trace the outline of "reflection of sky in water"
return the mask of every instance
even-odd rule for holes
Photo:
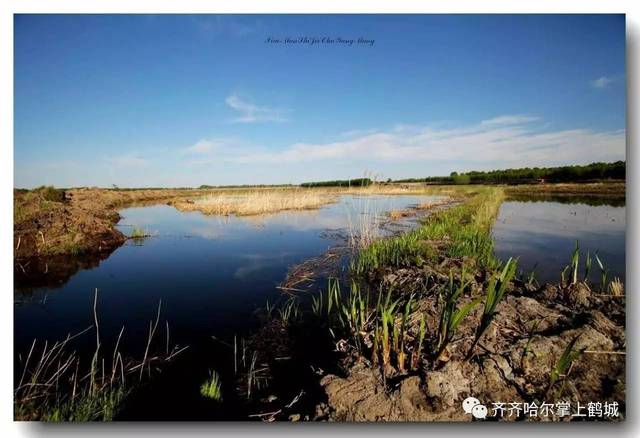
[[[161,205],[149,207],[136,207],[123,210],[120,213],[123,218],[118,226],[123,233],[130,234],[133,228],[142,228],[154,235],[178,237],[196,236],[208,239],[232,239],[243,238],[245,233],[259,233],[268,229],[282,232],[293,231],[318,231],[344,229],[349,227],[349,223],[356,224],[364,215],[368,218],[380,215],[394,209],[400,209],[425,202],[430,202],[443,198],[431,196],[368,196],[364,197],[344,196],[336,203],[328,204],[319,209],[309,210],[285,211],[264,215],[242,216],[237,217],[233,216],[204,215],[198,212],[180,212],[169,206]]]
[[[625,207],[597,206],[590,206],[583,204],[565,204],[553,202],[504,202],[501,207],[493,231],[496,255],[503,260],[511,256],[519,256],[522,269],[529,272],[537,262],[536,277],[543,281],[557,281],[559,273],[570,260],[577,239],[581,248],[583,266],[587,250],[592,254],[596,251],[606,267],[611,270],[610,276],[617,276],[624,280],[625,268]],[[596,282],[599,277],[599,270],[594,260],[590,278]]]
[[[34,338],[60,339],[71,333],[82,330],[92,323],[92,301],[95,288],[100,290],[101,333],[106,339],[117,335],[122,325],[126,325],[126,341],[135,346],[146,343],[149,319],[154,318],[159,300],[163,303],[162,319],[171,322],[173,341],[192,344],[198,339],[210,340],[211,335],[222,336],[245,332],[257,323],[254,312],[268,301],[275,302],[283,295],[275,287],[285,276],[289,267],[326,251],[335,242],[323,235],[326,230],[343,229],[348,226],[349,218],[361,217],[363,212],[381,212],[433,200],[429,197],[401,196],[386,197],[372,196],[366,199],[347,197],[317,210],[282,212],[270,215],[239,217],[206,216],[198,212],[183,213],[168,205],[130,208],[120,211],[122,218],[117,228],[130,235],[134,227],[142,228],[153,235],[139,242],[129,241],[113,253],[96,268],[79,272],[60,288],[50,291],[45,303],[32,302],[15,307],[16,346],[20,352],[28,347]]]

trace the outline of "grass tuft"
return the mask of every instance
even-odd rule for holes
[[[574,349],[576,343],[580,335],[577,335],[568,343],[560,357],[550,372],[548,390],[552,388],[555,383],[562,377],[566,376],[570,367],[574,360],[578,358],[583,352]]]
[[[208,379],[201,385],[200,389],[200,393],[203,397],[217,401],[222,401],[222,390],[221,383],[219,375],[215,370],[211,370],[209,379]]]
[[[66,198],[66,191],[62,189],[57,189],[52,186],[41,186],[34,190],[45,200],[52,202],[65,202]]]
[[[135,227],[132,232],[130,236],[130,238],[135,239],[141,239],[151,236],[148,232],[141,228],[137,227]]]
[[[441,313],[437,341],[437,347],[435,357],[436,362],[452,340],[456,330],[460,324],[470,312],[480,301],[476,299],[458,308],[458,301],[460,297],[470,283],[464,281],[464,269],[463,271],[460,282],[456,287],[454,284],[453,272],[450,272],[449,279],[449,287]]]
[[[496,314],[497,307],[504,297],[506,293],[507,287],[514,278],[517,271],[517,261],[510,257],[503,267],[499,275],[494,274],[489,281],[486,290],[486,295],[483,313],[472,345],[467,356],[469,358],[473,353],[474,348],[484,333],[490,325]]]

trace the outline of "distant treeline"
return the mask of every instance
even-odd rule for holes
[[[554,167],[539,167],[484,171],[472,171],[464,173],[452,172],[449,177],[444,176],[396,180],[393,182],[425,182],[435,184],[472,184],[499,183],[512,184],[538,182],[575,182],[610,179],[625,180],[626,166],[624,160],[611,163],[598,162],[587,165],[581,165]]]
[[[300,184],[301,187],[359,187],[368,186],[372,184],[372,180],[369,178],[359,178],[355,179],[339,180],[326,181],[312,182],[308,182]]]
[[[287,187],[291,187],[295,185],[291,184],[261,184],[255,185],[200,185],[197,189],[209,189],[232,188],[270,188]]]

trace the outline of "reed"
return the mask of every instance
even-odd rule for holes
[[[323,312],[323,295],[321,291],[316,297],[315,295],[311,297],[312,301],[312,310],[313,314],[317,317],[321,316]]]
[[[131,239],[142,239],[150,236],[150,233],[143,229],[138,227],[135,227],[132,232],[130,236]]]
[[[278,309],[279,316],[281,321],[283,325],[287,326],[291,324],[298,319],[299,315],[299,304],[296,297],[291,297],[282,307]]]
[[[449,285],[447,294],[441,312],[439,326],[439,330],[437,336],[437,346],[434,357],[437,362],[453,338],[456,330],[463,320],[480,301],[479,299],[475,299],[458,308],[458,300],[467,287],[469,283],[464,281],[464,275],[461,275],[461,281],[456,285],[454,283],[453,272],[449,273]]]
[[[539,284],[536,278],[536,270],[538,265],[537,262],[527,276],[527,280],[526,281],[527,285],[529,288],[534,287],[534,286],[538,288]]]
[[[71,421],[110,421],[116,416],[122,403],[135,385],[131,376],[160,363],[170,361],[187,348],[176,346],[162,354],[152,354],[149,347],[153,339],[152,333],[145,349],[145,357],[141,362],[131,359],[125,359],[119,348],[124,329],[120,330],[110,360],[104,356],[103,342],[101,338],[98,314],[98,290],[94,293],[93,310],[94,324],[83,331],[52,344],[45,341],[39,349],[38,341],[34,340],[27,357],[22,366],[21,377],[14,391],[14,415],[16,420]],[[90,361],[86,364],[76,352],[71,349],[74,340],[91,332],[95,332],[96,346]]]
[[[600,270],[601,275],[600,276],[600,280],[599,289],[602,294],[606,291],[607,283],[607,279],[609,271],[610,270],[606,269],[603,263],[599,257],[597,253],[596,252],[595,257],[596,261]]]
[[[624,286],[622,282],[619,278],[615,277],[611,282],[609,285],[609,291],[612,296],[617,296],[619,297],[624,296]]]
[[[395,316],[396,308],[400,300],[391,301],[391,290],[389,292],[383,306],[379,310],[381,329],[382,327],[381,338],[382,360],[382,364],[385,369],[391,364],[392,335],[395,325]]]
[[[366,333],[366,329],[370,316],[368,297],[368,295],[364,298],[358,286],[355,282],[351,284],[350,295],[345,305],[342,305],[342,312],[344,316],[344,320],[352,336],[357,349],[362,353],[362,344],[361,337]]]
[[[575,247],[572,254],[570,266],[571,278],[571,285],[574,285],[578,283],[578,272],[580,259],[579,244],[577,240],[576,241]]]
[[[451,257],[472,257],[479,267],[494,268],[498,263],[493,254],[493,242],[490,235],[491,226],[498,212],[499,207],[504,198],[504,192],[501,188],[491,187],[479,187],[476,192],[460,191],[459,196],[467,196],[466,202],[438,212],[427,217],[419,228],[403,235],[376,240],[360,250],[351,260],[351,272],[357,275],[364,275],[383,266],[392,267],[419,266],[436,256],[435,244],[444,244],[444,255]]]
[[[486,294],[483,313],[475,335],[474,340],[468,353],[467,358],[471,357],[474,349],[482,336],[489,327],[495,316],[497,307],[504,297],[508,286],[514,278],[517,271],[517,261],[510,257],[503,267],[499,275],[493,275],[490,280],[486,288]]]
[[[268,320],[272,319],[274,310],[275,309],[274,305],[272,305],[267,299],[264,311],[265,318]]]
[[[581,335],[577,335],[567,344],[563,352],[556,363],[550,371],[549,380],[547,391],[548,392],[561,377],[566,377],[568,371],[573,361],[579,357],[583,352],[574,349],[576,343],[580,336]]]
[[[288,210],[295,210],[316,209],[322,206],[336,201],[336,197],[326,192],[310,189],[283,189],[279,190],[259,190],[239,192],[230,192],[220,191],[192,201],[175,201],[173,206],[182,211],[198,211],[211,215],[232,215],[241,216],[265,214]]]
[[[579,276],[580,263],[581,257],[579,243],[580,242],[576,241],[574,249],[572,253],[570,263],[564,267],[560,274],[560,281],[562,286],[574,286],[579,283],[583,284],[591,289],[597,287],[600,293],[620,296],[623,295],[624,286],[618,277],[609,282],[609,269],[606,267],[596,251],[592,258],[591,254],[588,250],[584,259],[584,272],[582,277]],[[589,285],[589,277],[593,268],[593,264],[594,258],[600,272],[600,278],[597,285]],[[569,273],[569,277],[567,282],[567,273]]]
[[[534,320],[529,331],[526,344],[524,346],[522,354],[520,358],[520,369],[523,369],[524,365],[524,361],[529,352],[530,346],[534,336],[535,332],[544,318],[540,319]]]
[[[340,281],[336,278],[328,278],[327,303],[327,316],[331,316],[330,315],[333,309],[338,309],[340,304],[341,298]]]
[[[200,394],[204,397],[218,402],[222,401],[222,388],[221,381],[219,375],[215,370],[210,370],[210,377],[201,385],[200,390]]]
[[[356,250],[366,248],[381,237],[381,224],[383,216],[382,212],[376,208],[376,203],[368,196],[358,198],[354,199],[348,204],[347,211],[347,218],[349,242],[351,248]]]
[[[585,270],[583,280],[583,282],[587,283],[592,266],[592,260],[589,250],[586,255],[585,264]]]
[[[416,370],[418,367],[420,358],[422,355],[423,347],[423,343],[425,338],[426,330],[426,321],[424,315],[420,320],[418,335],[418,339],[417,348],[412,352],[411,361],[411,369]]]
[[[251,399],[252,395],[266,387],[269,379],[267,374],[268,368],[265,366],[259,366],[258,361],[258,354],[255,350],[252,354],[250,364],[246,374],[246,398]]]
[[[411,295],[405,306],[405,310],[403,314],[399,332],[400,341],[395,344],[399,344],[397,350],[397,359],[398,369],[400,373],[404,373],[406,370],[406,351],[405,349],[406,335],[408,328],[407,324],[409,318],[411,314],[411,310],[413,299],[413,295]]]

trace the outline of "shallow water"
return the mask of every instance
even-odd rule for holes
[[[137,393],[121,415],[121,419],[176,420],[247,419],[244,403],[231,401],[236,383],[231,349],[212,337],[229,342],[236,335],[240,338],[253,332],[261,325],[257,312],[267,304],[285,300],[288,296],[276,287],[285,277],[290,267],[323,253],[332,246],[344,244],[350,225],[370,221],[393,209],[401,209],[424,202],[434,201],[435,197],[397,196],[346,197],[318,210],[283,212],[265,216],[235,217],[206,216],[198,212],[180,212],[170,206],[160,205],[124,209],[118,228],[126,234],[131,234],[134,228],[142,228],[153,236],[142,240],[130,240],[93,269],[81,270],[60,287],[40,289],[26,293],[15,290],[14,333],[16,355],[25,355],[34,339],[55,341],[93,325],[92,307],[95,288],[99,290],[98,309],[103,352],[108,356],[121,328],[125,327],[120,350],[138,360],[142,357],[151,319],[155,319],[158,303],[162,304],[156,348],[164,346],[168,323],[170,343],[190,346],[181,359],[165,369],[150,385]],[[596,251],[611,270],[610,276],[624,277],[625,208],[620,206],[508,201],[502,205],[493,231],[498,258],[518,256],[525,272],[538,263],[536,276],[541,281],[557,281],[560,269],[569,261],[576,238],[584,250]],[[212,368],[222,375],[225,400],[223,406],[214,407],[199,395],[198,388]],[[312,371],[293,363],[279,380],[287,400],[299,393],[303,375]],[[73,347],[89,358],[95,348],[95,339],[92,334],[77,339]],[[415,224],[415,218],[400,223],[384,224],[380,234],[406,230]]]
[[[535,268],[535,277],[540,282],[557,282],[560,278],[560,271],[569,263],[577,240],[581,254],[581,273],[583,271],[587,250],[591,254],[593,261],[589,277],[592,282],[599,282],[600,270],[593,256],[596,252],[606,268],[610,270],[609,278],[618,277],[624,282],[625,276],[625,207],[618,200],[609,206],[606,199],[587,204],[582,201],[573,203],[571,197],[563,200],[550,201],[522,200],[505,202],[501,205],[498,217],[493,229],[496,256],[503,260],[518,255],[521,268],[526,274]]]
[[[424,196],[379,196],[357,197],[345,196],[337,203],[325,206],[318,210],[283,212],[265,216],[235,217],[206,216],[198,212],[180,212],[172,207],[164,205],[130,208],[121,211],[122,219],[117,227],[125,234],[131,234],[134,227],[142,228],[153,236],[139,241],[130,240],[93,269],[80,271],[61,287],[40,289],[27,295],[15,290],[15,353],[27,353],[33,339],[60,340],[93,324],[92,305],[95,288],[99,290],[98,308],[101,334],[104,339],[115,339],[124,325],[123,349],[139,356],[147,338],[149,321],[154,319],[158,305],[162,300],[161,337],[165,336],[165,321],[169,322],[170,342],[185,345],[208,341],[214,336],[228,339],[235,334],[241,335],[249,332],[257,326],[256,310],[282,298],[283,293],[275,287],[285,278],[288,268],[309,258],[323,253],[330,247],[339,243],[333,235],[346,233],[350,223],[368,220],[387,211],[430,201],[437,198]],[[79,340],[78,348],[92,351],[95,341],[89,336],[83,341]]]

